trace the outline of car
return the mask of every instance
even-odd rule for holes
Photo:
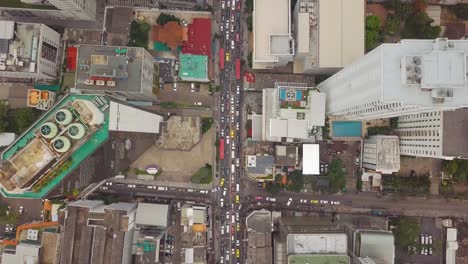
[[[328,200],[320,200],[320,204],[328,204],[329,203]]]
[[[239,122],[237,122],[236,125],[236,130],[239,130],[240,129]],[[237,112],[238,114],[238,111]]]
[[[237,1],[233,0],[232,3],[232,9],[230,10],[234,11],[235,9],[235,2]]]
[[[162,191],[166,191],[169,189],[166,187],[159,186],[158,185],[157,190]]]
[[[202,106],[202,102],[194,102],[194,106]]]
[[[229,0],[226,1],[228,7],[230,7],[231,3],[231,1]]]
[[[173,84],[173,91],[177,91],[177,84],[175,81]]]
[[[41,210],[40,215],[40,219],[43,220],[44,218],[44,210]]]
[[[228,137],[226,137],[226,144],[229,145],[230,143],[230,138]]]
[[[227,190],[226,186],[225,188],[224,186],[223,193],[223,194],[221,195],[226,196]]]
[[[230,61],[230,55],[228,51],[226,54],[226,61]]]
[[[428,238],[428,244],[431,245],[432,243],[432,235],[429,235]]]
[[[235,32],[234,31],[234,25],[231,25],[231,33]]]
[[[112,184],[112,182],[106,182],[105,184],[109,186],[113,185]]]
[[[191,90],[189,91],[194,92],[195,92],[195,85],[192,81],[191,86]]]
[[[7,216],[9,215],[11,210],[11,206],[8,206],[6,212],[5,212]]]
[[[240,165],[240,159],[238,158],[236,158],[236,166],[239,167]]]
[[[222,197],[220,200],[220,207],[224,207],[224,200]]]
[[[205,194],[209,193],[208,192],[208,190],[201,190],[198,192]]]
[[[225,182],[224,178],[222,178],[220,182],[220,186],[223,187]]]
[[[240,258],[240,250],[238,247],[236,250],[236,257],[239,258]]]
[[[348,206],[352,206],[352,201],[348,201],[344,202],[344,205]]]
[[[270,197],[266,197],[266,200],[272,202],[276,202],[276,198]]]
[[[305,203],[303,204],[308,203],[308,200],[304,199],[300,199],[300,203]]]
[[[231,15],[231,22],[234,23],[235,21],[235,16],[233,12]]]
[[[291,198],[289,198],[286,205],[289,206],[290,206],[293,201],[293,199]]]
[[[183,27],[187,27],[188,25],[187,20],[186,22],[183,18],[181,21],[181,23]]]
[[[224,116],[221,116],[221,123],[224,123]]]
[[[21,206],[19,208],[19,213],[21,216],[24,212],[24,208],[25,207]]]
[[[360,161],[359,157],[356,157],[355,162],[356,165],[359,165]]]
[[[331,204],[334,205],[340,205],[340,202],[338,201],[331,201]]]
[[[236,41],[239,42],[240,38],[239,33],[236,33]]]
[[[236,231],[240,231],[240,224],[238,223],[236,223]]]
[[[255,196],[255,200],[262,200],[265,198],[262,196]]]
[[[236,203],[239,204],[240,203],[240,199],[239,195],[236,195],[235,200],[236,198]]]
[[[156,189],[156,186],[148,185],[150,186],[147,186],[148,189]]]
[[[260,190],[263,188],[262,182],[258,182],[257,185],[257,189]]]
[[[226,40],[229,40],[230,36],[229,38],[229,32],[227,27],[226,30]],[[229,61],[228,59],[227,61]]]
[[[221,137],[224,137],[224,131],[223,127],[220,131],[221,135]]]
[[[106,186],[100,186],[100,189],[103,190],[108,190],[108,187]]]
[[[225,1],[224,0],[221,2],[221,6],[223,10],[225,7]]]
[[[234,40],[231,40],[231,49],[234,50],[235,48],[235,44]]]
[[[311,200],[311,204],[319,204],[319,200]]]

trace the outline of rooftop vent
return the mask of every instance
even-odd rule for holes
[[[63,136],[58,136],[52,143],[52,144],[55,150],[60,153],[64,153],[68,151],[70,149],[71,145],[70,140],[67,138]]]
[[[57,134],[58,130],[56,124],[50,122],[46,122],[41,126],[40,131],[41,134],[44,138],[49,139],[54,138]]]
[[[56,122],[60,124],[65,126],[69,124],[72,120],[72,113],[67,109],[62,109],[56,112],[55,118]]]
[[[84,137],[85,133],[85,129],[83,125],[79,123],[73,123],[68,129],[68,135],[73,139],[78,140]]]

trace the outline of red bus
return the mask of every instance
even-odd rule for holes
[[[240,80],[241,74],[240,70],[241,71],[240,59],[236,59],[235,63],[236,77],[237,80]]]
[[[224,154],[225,152],[224,147],[225,145],[224,138],[220,138],[219,147],[220,155],[219,155],[221,160],[225,159],[224,158]]]
[[[219,66],[220,70],[223,70],[224,68],[224,61],[225,59],[224,50],[223,48],[219,48]]]

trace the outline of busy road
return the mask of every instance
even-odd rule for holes
[[[221,0],[219,8],[220,34],[219,67],[220,71],[219,76],[221,91],[219,101],[220,116],[218,120],[220,147],[220,184],[215,190],[213,197],[213,204],[218,206],[218,213],[220,217],[219,226],[215,230],[220,238],[217,259],[217,263],[241,263],[242,238],[240,212],[241,206],[241,196],[240,183],[241,171],[240,152],[241,138],[240,134],[242,92],[240,79],[241,39],[241,0]]]

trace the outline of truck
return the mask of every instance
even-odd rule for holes
[[[219,150],[219,154],[220,160],[223,160],[224,159],[225,149],[225,143],[224,138],[220,138]]]
[[[220,70],[223,70],[224,68],[224,61],[225,57],[224,52],[224,48],[219,48],[219,66]]]
[[[235,68],[236,80],[240,80],[241,72],[241,64],[240,59],[236,59],[235,64]]]

